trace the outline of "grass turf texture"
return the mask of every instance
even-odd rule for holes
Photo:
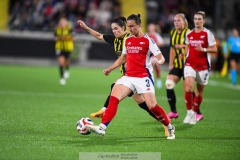
[[[204,114],[204,120],[194,125],[183,124],[183,120],[185,116],[186,112],[183,96],[182,83],[176,86],[176,90],[178,100],[177,107],[180,115],[178,119],[172,121],[176,128],[176,140],[166,140],[162,126],[144,111],[140,109],[130,97],[120,103],[118,112],[115,118],[110,124],[105,136],[101,137],[93,133],[87,136],[79,135],[76,130],[76,123],[81,117],[88,116],[92,112],[99,110],[104,103],[110,89],[110,85],[119,77],[119,70],[114,71],[110,76],[106,77],[102,74],[102,69],[88,68],[72,68],[70,77],[66,86],[60,86],[57,68],[49,67],[0,66],[0,114],[1,118],[0,129],[0,159],[52,159],[79,159],[79,152],[161,152],[161,156],[163,160],[176,159],[200,159],[204,160],[209,159],[240,159],[240,129],[239,125],[240,119],[240,91],[239,86],[235,87],[227,86],[231,81],[227,78],[218,79],[216,78],[210,78],[209,84],[205,89],[204,97],[201,110]],[[166,97],[165,89],[156,90],[158,103],[165,108],[166,112],[170,112]],[[167,72],[163,72],[162,79],[164,83]],[[101,119],[92,119],[96,125]]]

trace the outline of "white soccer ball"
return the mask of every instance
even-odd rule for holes
[[[81,118],[78,122],[77,120],[77,124],[76,128],[77,126],[77,130],[80,134],[84,135],[87,135],[91,133],[91,131],[89,131],[86,127],[86,125],[94,125],[93,121],[89,118],[88,117],[85,117]]]

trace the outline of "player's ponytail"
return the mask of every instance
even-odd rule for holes
[[[125,17],[121,16],[120,17],[113,19],[111,23],[115,23],[121,27],[124,27],[124,30],[126,30],[126,23],[127,21]]]
[[[139,14],[134,14],[130,15],[127,19],[128,20],[133,20],[137,23],[135,24],[139,24],[137,25],[141,24],[141,17],[140,19],[141,15]]]

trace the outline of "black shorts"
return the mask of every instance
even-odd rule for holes
[[[237,63],[240,62],[240,54],[231,52],[229,58],[229,60],[235,60]]]
[[[177,75],[175,76],[179,77],[180,80],[182,76],[184,80],[184,74],[183,69],[173,67],[169,72],[169,75]]]
[[[61,51],[56,51],[56,55],[59,57],[60,56],[65,56],[63,57],[67,59],[70,58],[71,52]]]

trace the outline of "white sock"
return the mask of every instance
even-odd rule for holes
[[[169,125],[165,126],[169,129],[172,129],[174,127],[169,123]]]
[[[99,126],[103,129],[106,130],[107,126],[105,124],[101,123],[100,124]]]

